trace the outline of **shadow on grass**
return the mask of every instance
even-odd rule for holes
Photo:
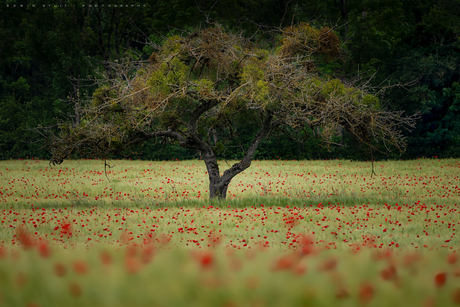
[[[19,209],[72,209],[80,209],[96,207],[101,208],[166,208],[178,208],[182,207],[187,208],[226,208],[267,207],[287,207],[291,208],[312,207],[317,207],[321,206],[325,207],[338,205],[347,207],[367,205],[402,205],[407,204],[412,205],[417,202],[420,198],[410,197],[401,197],[397,198],[392,196],[370,197],[352,195],[327,195],[323,196],[319,195],[304,197],[257,196],[239,199],[238,198],[222,200],[214,199],[187,199],[160,201],[150,198],[137,198],[126,200],[117,200],[113,202],[83,198],[76,198],[63,201],[55,200],[46,200],[30,203],[23,202],[7,203],[0,204],[0,210]],[[427,199],[426,202],[450,205],[453,200],[446,199],[442,202],[438,199]]]

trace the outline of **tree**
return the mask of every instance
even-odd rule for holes
[[[75,152],[102,158],[125,151],[150,139],[170,140],[182,147],[195,149],[202,155],[208,171],[210,198],[225,198],[232,178],[249,167],[258,146],[268,135],[276,130],[289,131],[303,131],[306,137],[314,136],[330,143],[337,132],[338,127],[343,127],[363,143],[375,149],[374,142],[383,142],[388,149],[392,146],[403,150],[405,142],[400,129],[414,127],[414,117],[402,117],[402,113],[385,110],[378,97],[368,92],[364,86],[353,86],[343,81],[322,76],[316,70],[316,63],[340,56],[340,41],[331,28],[316,29],[305,23],[277,31],[274,35],[279,39],[276,46],[269,45],[273,40],[258,37],[256,41],[238,34],[227,32],[219,24],[187,35],[169,37],[146,62],[138,61],[133,55],[111,64],[111,72],[102,74],[98,88],[89,100],[83,103],[79,121],[60,122],[56,134],[50,127],[37,129],[46,137],[46,145],[52,154],[51,163],[59,164]],[[241,138],[239,126],[248,122],[258,125],[258,130],[253,132],[251,144],[243,149],[243,158],[221,174],[217,160],[218,156],[229,142]]]

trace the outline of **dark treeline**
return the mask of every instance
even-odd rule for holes
[[[402,110],[409,114],[422,113],[416,129],[408,135],[408,146],[405,153],[394,152],[387,156],[374,152],[373,158],[460,157],[460,0],[305,0],[301,1],[277,0],[226,0],[216,1],[157,0],[150,3],[123,1],[110,2],[112,6],[98,0],[86,3],[75,1],[60,2],[57,6],[41,0],[20,2],[8,1],[0,6],[0,159],[11,159],[31,157],[49,158],[48,154],[36,140],[38,136],[28,129],[40,126],[49,126],[71,114],[78,114],[77,97],[91,96],[95,88],[87,80],[104,70],[106,61],[115,61],[128,52],[136,52],[141,59],[147,60],[154,49],[151,44],[160,44],[164,37],[208,26],[207,21],[217,21],[232,30],[254,33],[257,38],[264,31],[304,21],[318,26],[333,26],[344,43],[345,54],[342,59],[324,63],[319,69],[326,73],[332,73],[340,78],[373,77],[369,82],[376,87],[410,84],[410,86],[394,86],[385,91],[384,99],[388,108]],[[325,148],[313,137],[307,138],[304,143],[298,143],[282,133],[272,136],[260,146],[255,159],[318,159],[331,158],[370,159],[370,154],[345,133],[337,136],[337,143],[348,146]],[[133,156],[148,159],[197,158],[198,153],[168,144],[159,139],[148,143]],[[220,157],[231,159],[241,157],[245,139],[241,144],[232,144]],[[253,129],[249,122],[241,133],[251,139]]]

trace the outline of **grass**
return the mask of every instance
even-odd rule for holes
[[[96,160],[67,161],[60,167],[50,168],[46,161],[36,160],[4,161],[0,163],[0,209],[2,213],[0,239],[0,305],[11,306],[247,306],[328,306],[451,305],[460,303],[460,267],[456,257],[459,246],[455,228],[459,227],[460,167],[458,160],[413,160],[375,162],[376,175],[371,176],[371,163],[343,161],[255,161],[251,167],[231,182],[227,201],[208,201],[206,169],[202,161],[147,162],[143,161],[111,161],[115,166],[104,176],[103,162]]]

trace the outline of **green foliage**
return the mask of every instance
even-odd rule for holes
[[[373,110],[378,110],[380,107],[380,102],[378,97],[372,94],[366,93],[358,89],[353,87],[349,87],[345,85],[338,79],[334,79],[324,82],[317,78],[311,78],[310,83],[314,87],[309,91],[316,92],[319,87],[320,91],[319,92],[323,99],[327,100],[336,97],[343,100],[347,102],[351,101],[355,106],[364,106],[368,107]]]
[[[375,110],[378,110],[380,107],[380,102],[378,97],[374,95],[370,94],[365,94],[362,99],[362,104],[367,106]]]
[[[180,36],[176,35],[175,35],[171,37],[167,38],[163,44],[162,49],[162,54],[167,57],[177,53],[181,50],[181,40]]]
[[[225,148],[224,144],[220,141],[214,146],[214,148],[213,149],[215,154],[218,156],[219,156],[224,152]]]
[[[116,98],[116,93],[114,89],[111,89],[107,86],[104,86],[97,88],[94,92],[92,96],[92,104],[94,107],[98,107],[106,103],[107,103],[108,100],[112,100]],[[114,108],[116,108],[116,103],[114,103]]]
[[[270,54],[268,50],[256,48],[253,52],[256,56],[259,61],[267,61],[269,57]]]
[[[264,79],[264,75],[265,75],[263,70],[255,64],[248,64],[243,67],[243,70],[241,74],[241,82],[244,83],[248,82],[249,83],[256,83],[259,81]]]
[[[263,102],[267,101],[267,97],[269,93],[269,89],[268,82],[260,80],[258,80],[255,87],[254,96],[255,101],[259,102]]]
[[[18,94],[21,94],[30,90],[30,87],[26,79],[21,76],[17,81],[10,84],[6,85],[6,88]]]
[[[269,89],[268,82],[264,81],[265,75],[263,68],[260,67],[260,63],[255,62],[253,63],[249,63],[244,66],[242,70],[240,78],[242,84],[249,83],[251,92],[252,99],[257,102],[261,103],[262,105],[266,106],[268,102],[267,100],[267,96],[269,93]],[[263,57],[265,60],[265,53]]]
[[[332,79],[332,80],[325,82],[322,87],[321,92],[322,95],[328,98],[333,95],[336,96],[343,96],[346,94],[346,90],[345,86],[340,80],[336,79]]]
[[[188,74],[188,69],[186,65],[178,58],[176,57],[168,62],[164,62],[160,65],[159,69],[152,73],[147,85],[151,87],[152,93],[170,94],[170,84],[182,85],[186,79]]]
[[[291,32],[300,44],[319,36],[316,28],[338,22],[337,32],[345,43],[346,57],[333,61],[322,61],[316,66],[320,75],[330,75],[334,72],[342,75],[375,74],[372,84],[377,85],[387,78],[404,83],[420,78],[419,83],[408,91],[398,88],[390,90],[385,98],[390,108],[403,110],[407,113],[422,112],[422,117],[416,130],[408,136],[410,144],[405,157],[434,156],[460,157],[458,98],[459,55],[460,51],[458,1],[440,0],[427,1],[399,0],[340,1],[330,0],[308,0],[303,3],[276,1],[219,1],[209,13],[212,20],[228,20],[225,24],[227,28],[240,31],[244,35],[253,35],[258,25],[270,26],[289,25],[293,19],[301,21],[316,20],[304,26],[303,34]],[[69,10],[65,8],[44,8],[36,11],[0,7],[0,40],[2,44],[2,59],[0,67],[0,155],[4,158],[16,158],[34,155],[48,156],[46,152],[38,151],[39,145],[30,143],[37,137],[24,129],[40,125],[50,125],[65,114],[74,114],[73,104],[66,101],[66,97],[75,98],[77,94],[68,77],[85,79],[89,75],[97,75],[93,68],[106,70],[102,63],[122,56],[124,45],[136,49],[145,61],[155,50],[154,46],[162,44],[164,35],[173,35],[165,41],[164,52],[170,54],[182,51],[177,29],[193,29],[206,20],[195,3],[181,0],[160,0],[139,9],[133,7],[128,10],[110,9],[99,11],[95,9]],[[168,84],[187,79],[188,70],[172,60],[160,73],[149,76],[153,92],[166,93],[170,91]],[[265,96],[268,90],[257,63],[245,70],[236,62],[232,64],[234,82],[242,81],[244,75],[254,81],[253,96],[255,101],[266,105]],[[264,145],[272,144],[272,148],[259,149],[259,155],[287,152],[277,156],[293,157],[298,145],[286,139],[283,146],[277,146],[273,138]],[[359,103],[377,108],[382,104],[377,97],[348,92],[349,97],[360,97]],[[331,78],[321,94],[327,96],[336,91],[344,92],[342,86]],[[158,34],[150,36],[152,45],[137,44],[139,33],[148,33],[151,28],[158,29]],[[95,88],[82,84],[78,95],[96,99],[93,95]],[[267,61],[269,52],[263,49],[256,49],[260,62]],[[265,43],[278,52],[287,46],[286,40],[286,46],[272,42]],[[203,84],[200,90],[207,91],[223,84]],[[210,8],[214,3],[200,2],[200,10]],[[353,156],[354,148],[343,150]],[[236,26],[230,20],[241,20]],[[262,38],[257,32],[253,40]],[[319,87],[312,79],[312,87]],[[328,153],[317,150],[329,158]],[[241,21],[242,14],[248,21]],[[68,4],[79,4],[72,0]],[[130,20],[136,20],[135,27]],[[364,153],[361,158],[368,158]]]
[[[212,81],[205,79],[199,79],[197,82],[197,92],[202,96],[206,96],[210,94],[213,90],[215,85]]]

